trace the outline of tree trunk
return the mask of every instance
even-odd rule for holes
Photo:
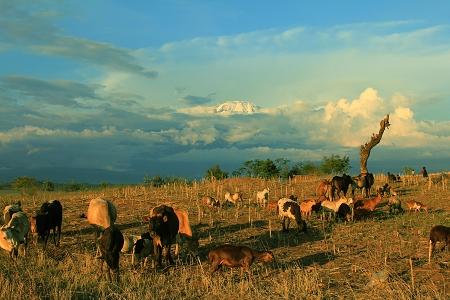
[[[384,119],[380,121],[380,129],[378,134],[373,133],[371,138],[368,142],[363,145],[361,145],[360,152],[360,170],[362,175],[364,175],[368,173],[367,166],[367,162],[370,155],[371,149],[377,145],[381,140],[384,130],[390,126],[389,121],[389,115],[388,113]]]

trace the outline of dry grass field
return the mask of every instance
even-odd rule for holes
[[[191,185],[171,185],[158,188],[141,186],[109,188],[96,192],[43,192],[21,201],[25,211],[29,216],[45,201],[59,198],[64,208],[62,245],[58,248],[51,242],[44,253],[41,246],[30,245],[26,256],[13,262],[4,250],[0,255],[0,299],[298,299],[450,299],[450,251],[436,253],[428,265],[428,235],[432,226],[438,224],[450,226],[450,190],[440,183],[430,185],[419,178],[406,179],[394,185],[400,193],[400,201],[414,199],[430,206],[430,212],[389,214],[385,199],[367,219],[348,223],[324,222],[315,214],[307,221],[309,231],[305,234],[292,229],[287,233],[281,233],[281,225],[274,211],[258,208],[255,204],[255,192],[270,187],[269,202],[275,202],[282,196],[296,195],[300,200],[312,198],[320,177],[300,177],[288,182],[241,178],[214,182],[198,182]],[[188,210],[193,231],[201,238],[198,258],[182,254],[176,266],[154,270],[149,265],[144,269],[132,269],[130,256],[121,256],[121,284],[108,283],[104,277],[99,279],[99,263],[94,259],[95,251],[93,233],[86,220],[79,217],[81,213],[86,212],[89,200],[99,195],[113,200],[118,209],[118,223],[123,233],[143,233],[147,226],[140,221],[156,205],[165,203]],[[243,244],[258,249],[272,250],[277,260],[269,264],[252,266],[253,279],[241,278],[238,270],[225,269],[210,276],[206,256],[209,250],[223,243]],[[209,195],[223,199],[224,191],[240,191],[244,193],[245,205],[239,209],[228,207],[215,212],[200,213],[199,198],[203,195]],[[4,193],[0,195],[1,208],[21,198],[20,194]],[[382,184],[387,178],[376,175],[376,184]]]

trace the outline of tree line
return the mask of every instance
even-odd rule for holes
[[[231,172],[231,174],[221,169],[219,165],[214,165],[207,170],[205,174],[205,178],[209,179],[213,178],[218,179],[226,178],[230,176],[235,177],[240,177],[244,176],[249,177],[268,178],[281,178],[286,179],[295,175],[309,175],[332,174],[340,174],[349,172],[350,168],[349,156],[332,155],[330,156],[324,156],[320,162],[313,162],[309,161],[305,162],[293,162],[283,158],[279,158],[274,160],[268,159],[258,159],[245,161],[239,168]]]

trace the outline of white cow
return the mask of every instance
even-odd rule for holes
[[[11,257],[17,257],[18,253],[19,245],[23,244],[27,245],[27,241],[26,239],[30,228],[30,224],[28,218],[24,212],[20,211],[19,212],[13,213],[8,223],[0,228],[0,247],[9,252]]]

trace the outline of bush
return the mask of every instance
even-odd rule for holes
[[[205,178],[209,179],[210,180],[214,178],[218,180],[220,180],[228,177],[228,173],[222,170],[219,165],[214,165],[206,171]]]

